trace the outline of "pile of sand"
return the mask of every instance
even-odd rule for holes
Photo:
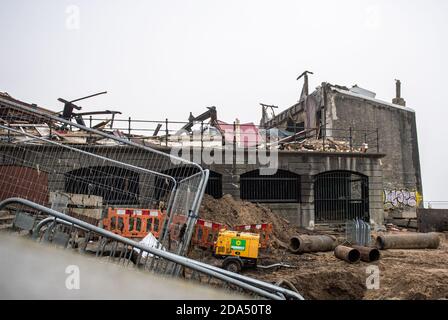
[[[288,243],[291,236],[299,232],[303,233],[304,231],[292,225],[286,220],[274,213],[267,207],[257,203],[253,203],[234,199],[231,195],[227,194],[219,199],[217,199],[205,194],[199,211],[199,217],[203,219],[225,224],[231,228],[238,225],[268,223],[272,223],[274,236],[273,240],[277,239],[286,244]]]

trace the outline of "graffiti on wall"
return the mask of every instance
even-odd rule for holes
[[[384,190],[384,205],[391,205],[394,207],[402,207],[406,206],[413,207],[417,207],[422,200],[422,196],[416,191],[412,191],[405,189],[399,190]]]

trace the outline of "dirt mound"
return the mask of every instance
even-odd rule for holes
[[[262,223],[272,223],[274,234],[271,248],[265,252],[260,252],[258,265],[268,265],[281,262],[289,265],[294,268],[250,269],[243,271],[246,275],[272,283],[283,280],[290,281],[306,299],[448,299],[448,246],[447,235],[443,235],[440,248],[436,250],[381,250],[381,260],[374,262],[362,262],[350,264],[336,258],[333,252],[310,253],[298,255],[290,253],[286,248],[290,237],[295,234],[321,234],[326,232],[321,230],[313,232],[293,226],[287,221],[271,211],[268,207],[258,204],[237,200],[228,195],[220,199],[215,199],[206,195],[202,203],[199,214],[201,218],[226,224],[231,227],[236,225]],[[379,289],[366,289],[366,283],[367,276],[366,268],[371,265],[378,266],[380,273]],[[214,260],[208,252],[197,250],[195,258],[217,266],[221,265],[221,261]]]
[[[346,272],[342,270],[332,270],[328,271],[321,271],[304,274],[297,273],[292,282],[299,292],[303,294],[305,299],[330,300],[359,300],[363,298],[366,291],[365,280],[357,274]]]
[[[268,282],[275,283],[283,279],[288,281],[293,284],[298,291],[307,299],[330,300],[340,300],[365,299],[366,287],[365,285],[366,277],[365,267],[369,264],[362,263],[356,264],[349,264],[336,258],[332,252],[331,252],[298,255],[285,253],[284,255],[277,254],[274,262],[270,256],[269,260],[262,258],[261,264],[271,264],[277,262],[283,262],[295,267],[293,268],[279,268],[275,270],[253,270],[246,272],[249,275]]]
[[[293,235],[299,232],[304,233],[305,231],[297,227],[291,226],[289,222],[273,212],[267,207],[257,203],[253,203],[234,199],[231,195],[227,194],[219,199],[217,199],[205,194],[199,211],[199,217],[203,219],[225,224],[232,228],[237,225],[267,223],[272,223],[273,226],[274,240],[280,240],[285,245],[289,242],[289,238]]]

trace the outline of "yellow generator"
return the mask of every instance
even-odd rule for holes
[[[215,257],[224,258],[222,265],[224,269],[234,272],[239,272],[244,267],[253,266],[251,267],[256,267],[260,243],[260,238],[259,234],[225,230],[219,232],[217,240],[215,244]]]

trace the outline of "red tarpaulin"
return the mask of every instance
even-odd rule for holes
[[[237,124],[235,132],[236,140],[236,145],[239,146],[250,147],[254,147],[258,144],[260,144],[263,140],[256,125],[253,123],[245,123],[243,124]],[[234,125],[223,122],[224,121],[217,120],[218,126],[220,130],[224,132],[224,137],[226,142],[233,142],[234,134]]]

